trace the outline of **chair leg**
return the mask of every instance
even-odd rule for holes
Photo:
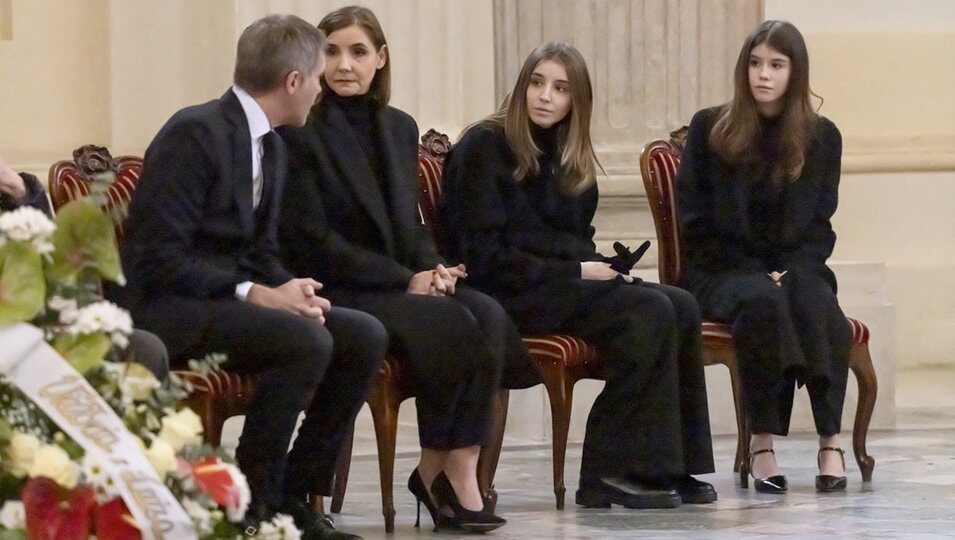
[[[344,496],[346,491],[352,457],[354,433],[354,425],[352,425],[350,432],[344,442],[342,448],[339,465],[335,475],[334,492],[330,508],[332,513],[340,513],[343,503]]]
[[[200,416],[201,421],[203,425],[203,437],[204,441],[214,447],[219,447],[221,444],[221,439],[224,422],[229,418],[227,409],[218,407],[218,403],[212,396],[205,394],[194,395],[185,400],[185,404]]]
[[[564,468],[572,402],[574,381],[569,381],[562,366],[549,366],[541,370],[549,399],[552,417],[553,444],[553,464],[554,490],[557,510],[563,510],[566,490],[564,480]]]
[[[741,488],[748,488],[749,461],[749,446],[750,432],[742,399],[742,392],[738,366],[735,360],[725,363],[730,374],[737,428],[737,445],[733,471],[739,473]]]
[[[850,358],[850,367],[855,375],[858,383],[858,401],[854,424],[853,437],[853,448],[856,459],[861,471],[864,482],[871,482],[875,460],[867,454],[866,447],[867,434],[877,397],[878,387],[877,379],[867,344],[853,347]]]
[[[398,412],[401,400],[390,386],[390,382],[376,382],[368,401],[372,416],[377,440],[382,507],[386,533],[394,533],[394,526],[395,512],[393,494],[394,466],[396,447]]]
[[[493,400],[492,416],[493,420],[489,437],[490,445],[482,448],[477,467],[478,482],[486,510],[494,513],[498,496],[493,483],[502,448],[508,410],[509,394],[508,389],[499,389],[496,393]]]

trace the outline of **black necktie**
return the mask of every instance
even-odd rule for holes
[[[258,206],[262,206],[266,201],[271,190],[276,173],[276,146],[279,135],[274,131],[268,131],[262,138],[262,150],[263,152],[261,161],[262,173],[262,191]]]

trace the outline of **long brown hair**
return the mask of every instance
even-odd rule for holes
[[[751,52],[757,46],[764,43],[790,59],[790,74],[784,98],[784,106],[779,119],[780,123],[779,140],[775,141],[779,157],[776,163],[764,164],[771,167],[771,179],[780,186],[784,179],[792,181],[799,177],[805,161],[805,156],[817,119],[809,97],[816,96],[811,90],[809,84],[809,59],[804,39],[796,27],[786,21],[768,20],[759,25],[749,36],[741,48],[734,72],[734,95],[732,100],[722,106],[709,137],[710,147],[727,162],[733,164],[753,164],[759,153],[754,150],[760,134],[760,119],[749,81],[749,65]]]
[[[362,29],[374,46],[377,52],[387,45],[382,27],[377,18],[371,10],[362,6],[345,6],[329,13],[319,22],[318,27],[327,36],[336,31],[356,24]],[[385,65],[376,71],[368,92],[379,106],[386,106],[390,99],[390,49],[385,48]],[[322,76],[321,81],[324,91],[328,90],[327,83]]]
[[[571,108],[568,116],[558,124],[558,144],[561,151],[560,163],[562,174],[560,181],[562,191],[575,195],[580,194],[596,181],[596,170],[599,165],[591,140],[590,127],[593,104],[593,89],[585,60],[578,50],[566,42],[551,42],[540,46],[530,53],[523,65],[513,91],[504,99],[498,111],[483,121],[502,127],[509,146],[517,161],[513,176],[516,182],[521,182],[542,172],[539,159],[543,152],[534,142],[531,129],[531,121],[527,105],[527,92],[533,71],[542,61],[551,60],[562,65],[567,73],[571,97]]]

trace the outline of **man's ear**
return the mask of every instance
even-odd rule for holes
[[[299,71],[293,70],[287,74],[284,83],[284,88],[286,92],[290,94],[294,94],[298,90],[302,83],[302,79]]]

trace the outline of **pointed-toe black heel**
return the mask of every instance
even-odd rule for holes
[[[756,455],[764,453],[770,453],[774,454],[774,450],[770,448],[755,451],[750,454],[749,473],[753,478],[753,484],[756,491],[761,493],[780,494],[786,493],[788,489],[788,483],[785,475],[776,475],[765,478],[756,478],[752,471],[752,461]]]
[[[479,511],[468,510],[461,505],[447,476],[442,473],[435,480],[432,485],[432,491],[440,505],[448,504],[454,515],[454,520],[460,529],[469,532],[487,532],[498,528],[506,524],[506,520],[497,516],[483,508]]]
[[[817,475],[815,479],[816,492],[834,492],[845,491],[847,484],[847,478],[845,475],[841,476],[827,475]],[[821,454],[825,451],[831,451],[838,452],[842,460],[843,470],[845,470],[844,450],[836,447],[823,447],[819,449],[817,456],[817,466],[821,467]]]
[[[408,489],[415,497],[417,504],[417,513],[415,527],[420,527],[420,507],[423,502],[431,516],[435,532],[442,528],[457,528],[452,518],[441,514],[437,505],[426,488],[417,467],[412,473],[408,480]]]

